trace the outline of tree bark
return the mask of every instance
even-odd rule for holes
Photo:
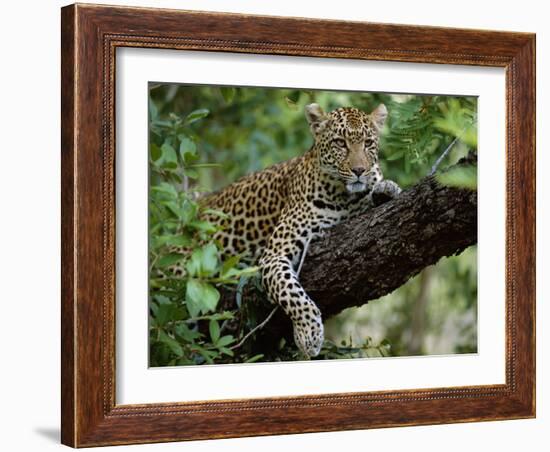
[[[403,192],[399,197],[371,210],[359,217],[330,229],[322,239],[311,244],[303,265],[300,280],[307,292],[318,305],[326,318],[352,306],[359,306],[389,293],[399,287],[426,267],[435,264],[440,258],[461,253],[466,247],[477,243],[477,191],[442,186],[432,177],[427,177],[415,186]]]

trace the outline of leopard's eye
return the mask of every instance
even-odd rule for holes
[[[339,147],[344,148],[346,147],[346,142],[345,140],[340,138],[337,138],[333,140],[333,142],[334,144]]]
[[[371,148],[373,145],[374,144],[374,140],[369,138],[365,140],[365,149]]]

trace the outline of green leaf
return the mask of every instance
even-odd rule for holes
[[[155,294],[153,297],[155,301],[159,304],[170,304],[171,302],[168,297],[165,296],[160,294]]]
[[[198,346],[196,346],[197,350],[198,353],[205,359],[207,363],[211,364],[215,363],[214,362],[212,358],[214,358],[218,357],[218,353],[216,351],[208,350]]]
[[[189,156],[195,156],[196,154],[196,145],[194,141],[184,136],[181,138],[179,149],[180,154],[182,158],[185,163],[188,163]]]
[[[154,242],[156,246],[168,245],[185,247],[190,246],[192,242],[189,236],[181,234],[176,235],[162,235],[154,238],[155,242]]]
[[[183,173],[188,177],[192,179],[198,179],[199,175],[197,171],[194,169],[188,167],[183,170]]]
[[[173,216],[179,220],[184,224],[189,223],[196,215],[197,211],[197,207],[195,203],[185,200],[181,206],[178,202],[172,201],[167,201],[160,203],[166,206]]]
[[[245,363],[252,363],[257,361],[264,357],[264,355],[262,354],[258,354],[246,360]]]
[[[177,155],[175,150],[170,144],[165,142],[161,147],[162,154],[163,158],[162,166],[165,168],[173,169],[177,168]]]
[[[224,320],[233,319],[234,317],[233,313],[230,311],[224,311],[220,313],[215,313],[211,315],[208,316],[208,318],[218,320]]]
[[[469,164],[468,166],[454,167],[443,173],[436,174],[436,178],[439,183],[446,186],[466,189],[473,190],[477,190],[477,167]]]
[[[231,103],[234,98],[236,91],[234,87],[220,87],[220,91],[225,102],[227,103]]]
[[[162,182],[158,185],[150,187],[152,191],[169,195],[172,197],[177,197],[177,192],[174,186],[170,184],[165,182]]]
[[[184,256],[178,253],[170,253],[165,255],[158,260],[156,264],[159,267],[164,267],[169,266],[177,262],[183,258]]]
[[[183,356],[183,350],[181,346],[175,339],[171,337],[162,330],[159,330],[159,340],[163,343],[167,345],[171,351],[179,357]]]
[[[202,254],[202,249],[195,249],[186,264],[186,270],[190,276],[196,276],[200,275],[202,267],[201,268]]]
[[[195,362],[187,358],[183,357],[176,360],[176,365],[180,366],[183,365],[190,365],[195,364]]]
[[[169,304],[163,304],[157,307],[155,315],[155,320],[157,324],[157,325],[162,326],[170,319],[171,312],[172,312],[175,306],[171,303]]]
[[[294,90],[289,94],[287,98],[293,102],[293,103],[297,103],[298,102],[300,98],[302,93],[298,90]]]
[[[213,286],[209,284],[204,284],[203,290],[204,294],[203,302],[206,307],[206,312],[215,310],[219,300],[220,300],[220,294],[217,289]]]
[[[203,295],[203,304],[206,308],[204,312],[211,312],[215,310],[217,306],[218,302],[220,298],[220,294],[216,288],[211,285],[206,283],[202,283],[203,285],[202,289]]]
[[[294,91],[293,91],[287,96],[284,99],[288,107],[293,110],[297,110],[299,108],[298,106],[298,102],[300,98],[301,92],[297,90],[296,90]]]
[[[150,145],[150,154],[151,158],[154,162],[158,161],[161,157],[162,156],[162,152],[161,150],[156,144],[152,143]]]
[[[180,207],[176,202],[170,201],[168,202],[163,202],[162,204],[166,206],[170,212],[171,213],[172,213],[175,218],[180,219],[182,215],[182,213]]]
[[[219,264],[218,249],[212,242],[200,248],[196,249],[193,252],[186,265],[187,270],[191,276],[210,276],[216,272]]]
[[[236,255],[232,256],[224,261],[220,273],[220,275],[223,279],[227,273],[231,270],[235,268],[239,263],[241,258],[241,255]]]
[[[207,221],[201,221],[194,221],[190,223],[189,222],[189,227],[191,227],[200,231],[205,232],[211,234],[217,231],[217,227],[212,223]]]
[[[185,119],[188,125],[189,124],[190,124],[205,117],[210,113],[208,109],[199,109],[190,113]]]
[[[221,274],[220,273],[220,278],[223,283],[240,283],[237,281],[240,277],[240,281],[244,277],[254,276],[259,271],[259,267],[247,267],[242,269],[236,268],[230,268]]]
[[[158,109],[155,104],[151,97],[149,97],[149,110],[150,120],[153,121],[157,118],[158,114]]]
[[[453,136],[458,138],[472,148],[477,148],[477,125],[475,122],[475,111],[462,107],[459,101],[455,99],[450,99],[448,102],[448,109],[445,110],[443,118],[436,118],[434,121],[434,126],[440,130]]]
[[[285,97],[284,99],[288,107],[292,110],[296,110],[298,109],[298,105],[292,99],[288,97]]]
[[[167,128],[167,129],[172,127],[172,122],[167,120],[161,120],[157,119],[153,121],[153,125],[163,128]]]
[[[404,151],[399,151],[385,158],[387,159],[385,160],[390,161],[394,161],[399,159],[403,157],[404,153]]]
[[[215,310],[220,297],[218,290],[210,284],[196,279],[190,279],[187,284],[186,293],[186,300],[189,312],[192,317],[197,317],[201,312],[206,313]]]
[[[188,199],[186,199],[183,203],[181,209],[181,215],[180,219],[184,224],[188,224],[192,219],[196,217],[198,209],[197,204],[193,202]]]
[[[203,308],[201,294],[200,281],[194,279],[190,279],[187,283],[186,290],[186,305],[189,313],[191,317],[195,317],[199,316]]]
[[[203,274],[209,275],[213,274],[217,270],[218,264],[218,252],[217,248],[212,242],[202,248],[201,263],[201,269]]]
[[[202,210],[203,214],[206,214],[216,216],[223,219],[228,218],[230,218],[230,216],[226,214],[226,213],[222,211],[209,208],[204,208],[206,209]]]
[[[211,339],[214,344],[216,344],[220,338],[220,328],[218,322],[215,320],[211,320],[209,323],[209,331]]]
[[[216,340],[216,346],[220,348],[221,347],[225,347],[230,344],[235,340],[233,336],[231,335],[224,335],[226,336],[222,336],[217,342]]]
[[[175,326],[174,330],[175,334],[186,341],[191,343],[195,341],[195,339],[201,338],[201,334],[197,331],[192,330],[184,323],[179,323]]]
[[[230,349],[225,347],[219,347],[219,351],[222,353],[232,357],[233,355],[234,357],[234,352]]]
[[[170,321],[182,320],[184,312],[177,305],[173,303],[167,304],[159,304],[155,317],[157,324],[161,326],[165,324]]]

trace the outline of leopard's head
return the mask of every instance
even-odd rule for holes
[[[342,181],[348,192],[352,193],[366,191],[369,174],[378,160],[379,136],[387,115],[387,109],[382,103],[369,114],[358,109],[349,107],[339,108],[329,113],[325,113],[317,103],[306,105],[305,114],[315,141],[315,149],[317,153],[321,169]]]

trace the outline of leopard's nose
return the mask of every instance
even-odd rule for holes
[[[365,172],[365,168],[363,167],[354,167],[353,169],[352,167],[352,172],[358,177],[359,177]]]

